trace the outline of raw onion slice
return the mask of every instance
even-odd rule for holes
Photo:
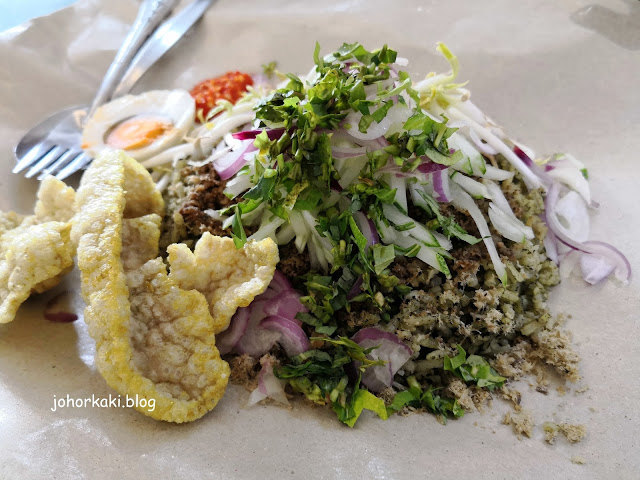
[[[251,140],[255,139],[258,135],[264,131],[266,131],[269,139],[271,140],[275,140],[280,138],[284,132],[285,128],[275,128],[273,129],[259,129],[249,130],[233,133],[232,137],[237,140]]]
[[[448,169],[444,169],[439,171],[438,171],[431,174],[433,185],[434,191],[437,195],[436,199],[440,202],[451,202],[451,193],[448,173]]]
[[[217,160],[213,164],[221,179],[226,180],[230,178],[238,172],[246,163],[245,155],[256,150],[252,140],[244,140],[238,147]]]
[[[224,355],[231,352],[235,347],[239,340],[244,334],[248,325],[251,311],[250,307],[244,307],[237,310],[232,319],[228,329],[216,336],[216,345],[221,355]],[[252,307],[257,309],[257,306]]]
[[[432,161],[426,157],[422,157],[425,161],[418,166],[417,169],[420,173],[429,174],[443,170],[447,169],[447,165],[438,164]]]
[[[268,317],[261,322],[260,327],[265,330],[278,333],[279,337],[276,341],[282,346],[289,357],[293,357],[310,349],[310,343],[305,331],[294,321],[277,315],[273,315]]]
[[[262,367],[258,377],[258,386],[252,392],[246,405],[251,406],[267,398],[270,398],[284,405],[289,405],[289,403],[284,390],[285,381],[277,378],[273,372],[273,366],[270,360],[262,362]]]
[[[413,354],[412,350],[407,346],[393,333],[387,332],[375,327],[370,327],[359,330],[351,339],[364,348],[378,346],[367,355],[371,360],[381,360],[386,361],[384,365],[369,367],[363,372],[361,379],[362,383],[370,390],[374,392],[379,392],[385,388],[391,386],[393,381],[394,376]]]
[[[298,313],[307,312],[307,308],[300,302],[298,294],[293,290],[281,291],[266,302],[263,309],[265,315],[270,316],[275,315],[290,319],[298,325],[302,323],[295,318]]]
[[[252,308],[248,324],[244,334],[238,341],[235,346],[235,350],[240,354],[247,354],[255,358],[259,358],[270,350],[281,337],[281,333],[277,331],[261,328],[260,324],[264,318],[264,312],[257,308]]]
[[[631,277],[631,267],[627,258],[617,249],[611,245],[603,242],[595,241],[580,242],[568,236],[565,229],[561,224],[556,211],[556,205],[558,201],[560,190],[560,184],[554,183],[550,188],[546,195],[545,202],[546,218],[547,224],[559,241],[571,248],[585,254],[595,254],[604,257],[614,265],[614,272],[616,277],[625,284],[629,282]]]
[[[595,254],[580,254],[580,265],[583,279],[588,283],[594,285],[600,282],[609,276],[615,270],[615,265],[606,257]]]
[[[358,227],[367,240],[367,245],[370,246],[377,244],[380,240],[374,224],[371,220],[367,218],[363,212],[359,211],[353,213],[354,219]]]

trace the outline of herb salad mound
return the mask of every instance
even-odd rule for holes
[[[589,220],[570,214],[591,203],[584,166],[566,154],[535,163],[526,149],[516,145],[469,100],[469,92],[456,82],[458,60],[441,43],[438,48],[453,67],[449,74],[431,74],[417,84],[401,69],[407,63],[388,47],[370,52],[358,43],[345,45],[323,57],[316,46],[313,69],[304,79],[288,73],[279,88],[269,91],[255,86],[237,104],[221,103],[192,136],[198,145],[187,158],[174,158],[171,170],[163,171],[168,212],[163,223],[165,243],[196,240],[203,232],[231,236],[239,249],[247,242],[271,237],[280,247],[280,264],[270,288],[249,306],[238,310],[230,326],[215,343],[232,365],[232,378],[253,388],[252,403],[268,397],[287,404],[287,395],[298,394],[317,404],[329,405],[343,423],[353,426],[364,408],[383,418],[394,412],[418,409],[435,413],[442,422],[487,404],[496,389],[509,396],[505,382],[550,368],[569,380],[577,380],[579,359],[561,325],[545,306],[550,288],[560,282],[558,259],[579,252],[584,278],[603,279],[612,272],[623,279],[627,273],[623,258],[605,244],[576,239],[572,222]],[[211,153],[202,153],[208,141]]]

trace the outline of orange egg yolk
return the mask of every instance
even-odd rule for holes
[[[156,118],[145,118],[137,117],[125,121],[116,126],[108,135],[106,141],[107,144],[116,148],[126,150],[136,149],[144,147],[150,144],[171,129],[172,125]]]

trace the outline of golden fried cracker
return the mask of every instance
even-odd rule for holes
[[[176,422],[192,421],[200,417],[215,406],[224,393],[229,376],[229,365],[221,359],[215,345],[213,322],[205,297],[196,291],[185,291],[169,278],[161,258],[139,265],[157,250],[157,218],[148,214],[157,213],[161,206],[158,202],[141,194],[152,190],[151,176],[127,165],[134,161],[121,152],[105,151],[95,160],[84,175],[78,194],[79,209],[73,229],[73,237],[78,240],[78,261],[82,276],[82,292],[88,305],[84,313],[91,335],[96,341],[96,365],[108,384],[120,393],[154,402],[154,410],[137,405],[138,411],[157,419]],[[149,216],[123,222],[125,207],[125,185],[131,185],[126,180],[129,171],[134,171],[137,196],[127,196],[126,202],[141,202],[127,209],[129,213]]]
[[[6,323],[13,320],[20,305],[29,297],[32,292],[41,293],[57,285],[63,276],[72,269],[74,250],[70,237],[71,226],[69,222],[74,213],[74,190],[53,177],[48,177],[43,180],[38,191],[38,199],[34,209],[35,214],[27,217],[11,212],[0,212],[0,323]]]
[[[167,248],[170,271],[170,277],[183,289],[194,289],[202,293],[209,303],[211,314],[214,320],[216,334],[228,328],[231,318],[239,307],[247,307],[255,297],[265,291],[273,277],[279,258],[277,245],[269,238],[259,241],[250,241],[241,249],[237,249],[232,239],[227,237],[216,237],[206,231],[196,244],[193,253],[185,244],[173,244]]]
[[[73,263],[73,252],[69,236],[71,227],[69,223],[57,222],[47,222],[43,224],[17,228],[11,231],[11,240],[6,242],[0,256],[0,323],[6,323],[13,320],[19,307],[30,295],[33,291],[40,293],[54,286],[59,282],[59,277],[71,270]]]

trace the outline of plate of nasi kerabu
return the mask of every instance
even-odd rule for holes
[[[83,124],[82,149],[94,159],[86,169],[64,181],[49,176],[37,182],[13,175],[12,148],[29,127],[54,110],[89,100],[135,14],[135,3],[87,1],[1,34],[0,48],[6,67],[0,87],[0,140],[3,152],[0,203],[0,458],[7,476],[81,478],[105,475],[222,478],[417,478],[452,475],[486,478],[532,478],[548,472],[564,478],[638,477],[636,406],[640,392],[635,364],[639,359],[637,220],[632,201],[636,190],[640,103],[633,81],[639,75],[636,4],[585,5],[580,2],[476,5],[472,2],[429,3],[343,2],[217,2],[199,24],[127,94],[104,104]]]

